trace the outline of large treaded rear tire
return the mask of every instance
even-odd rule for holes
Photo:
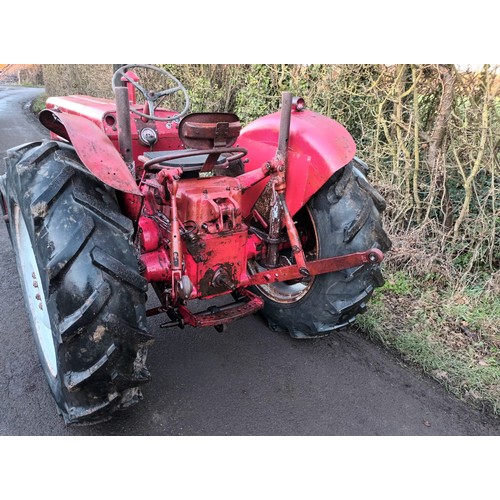
[[[129,406],[142,398],[139,386],[151,379],[145,364],[147,349],[153,338],[147,331],[145,306],[147,282],[138,272],[138,263],[132,244],[133,224],[121,213],[113,191],[88,174],[71,147],[54,141],[40,143],[32,143],[9,150],[6,161],[7,169],[4,185],[6,202],[9,214],[10,236],[16,256],[25,302],[41,363],[58,409],[67,424],[87,424],[107,420],[115,410]]]
[[[302,285],[302,289],[293,284],[287,289],[287,284],[262,285],[254,289],[265,301],[263,312],[272,330],[288,332],[293,338],[306,338],[319,337],[346,326],[354,321],[357,314],[362,313],[375,288],[382,285],[384,281],[378,264],[367,264],[359,267],[317,276],[309,283]],[[315,245],[314,258],[327,258],[377,248],[384,252],[390,249],[391,243],[382,227],[381,214],[385,207],[385,202],[378,192],[371,186],[362,171],[366,165],[356,158],[333,176],[312,198],[299,216],[298,229],[308,221],[310,235],[314,233]]]

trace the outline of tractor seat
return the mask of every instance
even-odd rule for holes
[[[194,172],[198,172],[204,165],[209,155],[207,154],[203,154],[182,158],[163,161],[158,165],[170,167],[180,167],[185,173]],[[194,151],[194,149],[185,149],[183,150],[157,151],[153,152],[146,152],[142,155],[151,160],[152,159],[169,155],[173,156],[180,153],[188,151]],[[222,165],[225,161],[225,157],[220,155],[215,165]]]

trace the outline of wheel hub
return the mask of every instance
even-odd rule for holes
[[[266,284],[258,285],[258,287],[265,296],[275,302],[284,303],[293,303],[301,299],[308,293],[312,286],[314,281],[314,277],[306,277],[303,279],[277,282]],[[309,247],[308,256],[311,258],[317,258],[317,234],[313,219],[307,206],[301,213],[297,214],[296,221],[298,231],[307,234],[309,240],[307,246]],[[257,261],[249,261],[248,267],[251,274],[256,274],[267,269],[261,266]],[[291,255],[281,252],[280,257],[280,265],[292,265]]]

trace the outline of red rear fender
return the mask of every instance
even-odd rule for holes
[[[107,185],[119,191],[136,195],[142,196],[134,178],[120,154],[103,130],[87,118],[81,116],[45,109],[40,113],[39,118],[41,122],[47,129],[70,142],[73,146],[82,162],[93,175]]]
[[[332,119],[306,109],[305,111],[292,111],[289,142],[286,201],[291,214],[297,213],[334,173],[350,162],[355,155],[356,147],[353,138],[342,125]],[[242,130],[237,145],[248,149],[248,162],[244,170],[250,171],[261,167],[264,163],[273,159],[277,148],[280,123],[280,112],[257,119]],[[244,194],[243,211],[244,218],[248,215],[268,181],[267,177]]]

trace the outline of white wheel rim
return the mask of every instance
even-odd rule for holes
[[[56,353],[53,340],[52,331],[42,284],[40,279],[41,275],[37,263],[30,237],[23,217],[17,204],[14,210],[14,228],[18,251],[18,259],[20,267],[22,284],[24,289],[28,307],[31,314],[33,328],[36,339],[44,358],[46,365],[54,378],[57,374],[57,368]]]
[[[298,283],[289,284],[285,282],[277,282],[270,285],[267,284],[259,285],[258,286],[262,293],[275,302],[288,303],[293,303],[297,301],[307,294],[312,284],[312,279],[310,283],[296,282]],[[248,265],[252,275],[253,274],[267,270],[266,268],[261,266],[255,262],[249,262]]]

